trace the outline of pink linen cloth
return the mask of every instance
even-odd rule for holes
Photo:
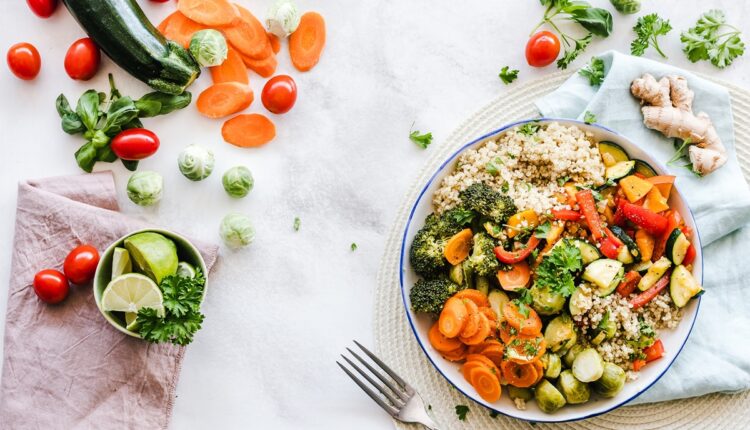
[[[60,429],[83,428],[128,429],[159,429],[167,427],[171,416],[176,386],[185,349],[171,344],[154,344],[125,335],[110,326],[97,309],[91,285],[72,286],[68,298],[58,305],[48,305],[37,299],[32,286],[33,275],[41,269],[54,268],[61,270],[64,258],[73,247],[85,243],[94,245],[101,252],[114,241],[127,233],[152,226],[119,214],[112,172],[26,181],[19,184],[14,244],[12,257],[4,340],[4,359],[0,384],[0,429]],[[193,242],[202,254],[209,270],[217,260],[217,246]]]

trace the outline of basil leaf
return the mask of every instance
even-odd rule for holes
[[[110,163],[116,161],[118,158],[112,149],[110,145],[105,146],[97,150],[97,160]]]
[[[108,77],[110,88],[110,93],[109,97],[111,103],[112,102],[120,98],[121,94],[115,85],[113,75],[109,72]]]
[[[80,117],[75,113],[71,111],[71,112],[63,115],[61,123],[62,128],[65,133],[73,135],[85,131],[85,127],[81,121]]]
[[[599,8],[575,9],[571,14],[571,18],[593,34],[602,37],[607,37],[612,31],[613,26],[611,13],[606,10]]]
[[[153,100],[144,100],[140,99],[135,101],[136,108],[138,109],[138,118],[147,118],[156,116],[160,113],[162,106],[160,102]]]
[[[122,126],[128,123],[137,117],[138,113],[138,110],[130,97],[122,97],[110,104],[107,113],[107,117],[104,125],[102,129],[106,134],[118,133]]]
[[[61,118],[67,114],[74,113],[71,108],[68,101],[64,94],[60,94],[56,100],[56,109]]]
[[[77,163],[80,168],[89,173],[91,173],[96,162],[97,152],[92,143],[88,142],[81,146],[75,153],[75,158]]]
[[[137,168],[139,161],[137,160],[125,160],[121,159],[122,163],[127,170],[131,171],[135,171]]]
[[[96,130],[90,142],[94,147],[98,149],[103,148],[108,145],[110,141],[110,137],[101,130]]]
[[[124,130],[135,128],[144,128],[143,123],[137,118],[135,118],[129,122],[128,123],[123,125],[122,128]]]
[[[89,130],[95,130],[99,117],[99,109],[100,103],[99,94],[94,90],[88,90],[79,98],[76,109],[76,113],[80,118],[84,125]]]
[[[167,114],[173,111],[181,109],[191,104],[192,96],[190,92],[184,92],[178,95],[174,95],[156,91],[146,94],[134,102],[139,111],[139,117],[144,118]]]

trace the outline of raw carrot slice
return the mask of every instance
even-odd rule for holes
[[[259,114],[246,114],[239,115],[225,122],[222,127],[222,136],[226,142],[241,147],[258,147],[270,142],[274,138],[276,133],[274,124],[266,116]]]
[[[450,361],[459,361],[463,360],[466,356],[467,352],[466,346],[462,345],[460,347],[452,351],[444,352],[441,353],[442,357]]]
[[[266,32],[263,26],[250,11],[239,5],[234,4],[239,14],[240,19],[236,21],[230,26],[222,28],[222,31],[229,42],[245,56],[255,60],[263,59],[273,54],[273,51]]]
[[[249,81],[247,69],[240,55],[235,49],[230,46],[228,46],[227,58],[220,66],[210,67],[210,71],[213,83],[217,84],[229,82],[236,82],[244,84],[249,84]]]
[[[492,361],[496,366],[500,366],[503,360],[505,350],[502,344],[492,344],[494,345],[489,345],[484,348],[481,353],[483,355]]]
[[[161,22],[157,28],[162,34],[166,38],[174,41],[182,46],[188,50],[192,36],[197,32],[206,29],[207,27],[188,18],[179,11],[175,11]]]
[[[255,60],[243,55],[243,61],[247,67],[255,72],[262,77],[266,78],[271,76],[275,73],[276,69],[278,63],[275,55],[272,54],[267,57],[263,59],[259,60]]]
[[[485,367],[476,367],[469,372],[470,383],[484,400],[488,402],[495,402],[500,399],[502,391],[500,381],[498,375],[496,375],[489,369]]]
[[[299,26],[289,37],[289,50],[291,59],[294,66],[300,71],[307,71],[313,68],[317,64],[319,60],[326,41],[326,32],[324,19],[321,15],[315,12],[307,12],[301,18]]]
[[[245,109],[250,106],[254,98],[252,89],[248,85],[235,82],[224,82],[226,83],[215,84],[209,87],[200,94],[197,100],[196,105],[199,112],[210,118],[218,118],[233,114]]]
[[[428,333],[428,337],[431,345],[438,351],[442,352],[446,352],[453,351],[463,346],[463,345],[458,339],[450,338],[445,337],[439,330],[437,321],[431,328]]]
[[[231,24],[239,17],[237,12],[227,0],[180,0],[177,4],[177,8],[182,14],[194,21],[207,26],[223,26]]]
[[[440,332],[445,336],[451,338],[457,337],[463,329],[464,326],[468,317],[468,312],[466,307],[460,298],[452,297],[445,302],[445,304],[438,320]]]
[[[471,229],[467,228],[453,235],[446,243],[443,252],[445,259],[452,265],[457,265],[467,258],[471,249],[471,246],[473,234]]]
[[[537,367],[533,364],[519,364],[512,361],[503,361],[501,365],[502,373],[503,377],[507,380],[508,384],[521,388],[526,388],[535,384],[539,376],[539,372],[537,371]]]
[[[475,345],[480,343],[486,340],[491,333],[491,329],[492,327],[488,319],[482,313],[478,313],[479,319],[478,329],[476,333],[470,337],[461,337],[459,338],[464,344],[469,345]]]
[[[528,316],[526,316],[520,312],[519,307],[512,301],[507,301],[503,307],[503,315],[508,323],[517,330],[519,334],[526,335],[537,335],[541,334],[542,324],[541,320],[537,313],[532,309],[527,307],[528,312]]]
[[[269,32],[267,32],[268,39],[271,47],[274,54],[278,54],[281,48],[281,43],[279,39],[276,35]]]
[[[489,301],[486,295],[480,291],[475,289],[465,289],[460,291],[453,296],[462,299],[467,299],[473,302],[479,307],[490,307]]]
[[[529,264],[524,260],[512,265],[511,266],[510,270],[498,270],[497,274],[497,278],[503,290],[510,291],[516,291],[527,286],[531,277]]]

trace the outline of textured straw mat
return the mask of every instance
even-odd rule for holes
[[[487,410],[460,394],[435,370],[424,355],[412,333],[404,312],[398,279],[401,238],[408,218],[408,212],[421,189],[443,160],[460,146],[509,122],[539,116],[532,102],[557,88],[572,72],[558,72],[545,78],[516,86],[484,107],[464,122],[440,145],[434,147],[429,161],[410,189],[398,212],[387,243],[379,274],[375,301],[374,324],[377,354],[409,381],[422,394],[425,401],[432,405],[432,413],[443,428],[498,429],[532,429],[554,428],[577,429],[645,429],[668,428],[714,429],[750,427],[750,391],[737,394],[712,394],[696,398],[624,407],[588,420],[554,425],[538,424],[533,427],[526,422],[502,416],[492,419]],[[717,82],[728,88],[732,98],[737,152],[745,177],[750,180],[750,92],[725,82]],[[458,404],[468,404],[471,410],[465,422],[457,421],[454,407]],[[407,429],[418,428],[395,422],[397,428]]]

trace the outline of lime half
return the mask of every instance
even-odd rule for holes
[[[105,311],[114,311],[136,313],[143,308],[152,308],[163,312],[163,297],[161,291],[155,282],[143,275],[135,273],[129,273],[120,276],[112,280],[107,286],[102,295],[101,302],[102,309]]]
[[[123,274],[130,273],[133,271],[132,267],[132,263],[129,252],[125,249],[120,247],[116,247],[113,252],[111,280]]]
[[[174,275],[177,269],[178,261],[176,246],[173,241],[158,233],[154,232],[144,232],[135,234],[125,239],[124,244],[132,259],[136,269],[154,280],[157,284],[161,283],[162,279],[167,276]]]
[[[137,317],[137,313],[130,312],[126,312],[125,315],[126,329],[133,332],[137,331],[138,327],[138,325],[136,321]]]

